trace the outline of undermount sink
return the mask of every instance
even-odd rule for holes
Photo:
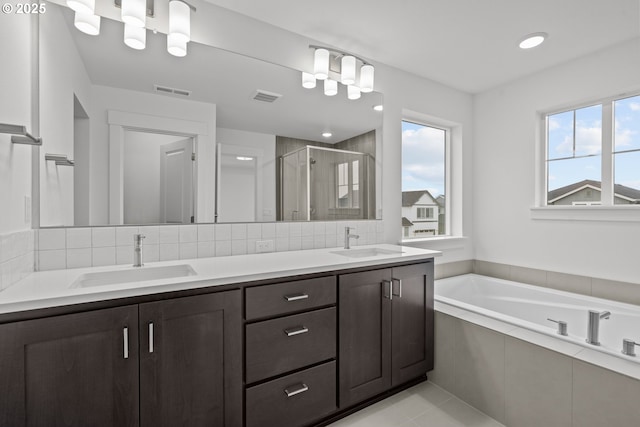
[[[197,274],[193,268],[186,263],[181,265],[177,265],[153,267],[143,267],[121,270],[109,271],[83,274],[72,284],[71,288],[86,287],[91,287],[143,281],[156,280],[192,276]]]
[[[404,252],[401,250],[396,250],[377,248],[364,248],[360,249],[348,249],[339,251],[335,251],[331,252],[331,253],[347,257],[354,258],[358,258],[371,257],[385,255],[396,255]]]

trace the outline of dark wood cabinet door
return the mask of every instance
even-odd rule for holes
[[[122,427],[138,426],[139,415],[138,364],[138,306],[126,306],[117,308],[31,320],[0,325],[0,426],[48,426],[83,427],[89,426]]]
[[[242,423],[242,363],[241,290],[223,292],[140,304],[140,330],[141,344],[140,353],[141,425],[145,427],[213,426],[240,427]]]
[[[339,276],[339,402],[342,409],[389,389],[391,385],[391,362],[390,358],[391,334],[391,301],[385,295],[386,282],[391,278],[391,269],[383,269],[357,273],[347,274]]]
[[[394,294],[392,304],[392,386],[396,386],[423,375],[433,368],[433,324],[434,320],[433,301],[433,262],[424,263],[393,268],[392,273],[393,290]]]

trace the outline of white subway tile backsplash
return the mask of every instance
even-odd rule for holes
[[[179,237],[180,226],[163,226],[159,228],[159,244],[175,244],[179,243]],[[161,251],[161,259],[162,257],[162,249]]]
[[[336,235],[326,235],[325,238],[325,247],[330,248],[338,246],[338,240]]]
[[[182,245],[182,243],[194,243],[198,241],[198,231],[197,226],[191,225],[183,225],[179,227],[179,241]]]
[[[290,232],[290,227],[288,223],[276,223],[276,238],[284,238],[288,239]]]
[[[200,258],[214,257],[215,255],[215,242],[211,241],[205,241],[201,242],[199,241],[197,245],[197,257]]]
[[[264,239],[274,239],[276,236],[276,224],[274,223],[263,223],[262,226],[262,234],[261,238]]]
[[[57,250],[66,248],[66,236],[64,227],[59,229],[40,229],[38,233],[38,249],[42,251],[43,250]],[[9,238],[11,243],[15,239],[14,235],[10,235]]]
[[[134,246],[134,235],[138,234],[142,234],[139,227],[117,227],[116,230],[116,246],[120,247],[125,246]],[[148,239],[146,235],[143,241],[143,245],[148,243]]]
[[[289,236],[292,237],[300,237],[302,234],[302,230],[301,223],[299,222],[289,223]]]
[[[247,240],[245,239],[238,239],[236,240],[232,240],[231,245],[231,254],[234,255],[242,255],[247,254]]]
[[[92,229],[92,248],[105,247],[116,247],[116,237],[115,227],[100,227]],[[114,252],[114,260],[115,258],[115,250]]]
[[[325,223],[325,228],[326,226],[325,233],[328,235],[337,235],[337,233],[338,231],[336,222],[329,222]]]
[[[314,234],[314,226],[312,222],[302,222],[301,225],[301,236],[305,237],[306,236],[313,236]]]
[[[313,249],[314,247],[314,237],[313,235],[309,236],[304,236],[304,234],[301,238],[302,248],[302,250]]]
[[[245,224],[232,224],[231,234],[232,240],[246,240],[247,238],[247,225]]]
[[[323,222],[314,222],[313,225],[314,231],[314,235],[317,236],[325,235],[326,233],[326,224]]]
[[[216,257],[223,256],[230,256],[232,253],[231,240],[224,240],[218,241],[218,239],[215,243],[215,255]]]
[[[179,246],[179,258],[182,259],[194,259],[198,257],[197,248],[197,244],[198,243],[195,242],[191,243],[181,243]]]
[[[124,265],[129,264],[133,265],[134,261],[134,254],[133,247],[124,246],[116,247],[116,263],[119,265]],[[144,250],[147,247],[143,247],[143,258],[142,262],[144,263],[146,261],[145,256],[146,254]]]
[[[92,233],[91,228],[67,228],[66,231],[66,249],[88,248],[92,248]]]
[[[254,239],[258,240],[262,238],[262,224],[258,223],[249,223],[247,226],[247,238],[250,239]]]
[[[92,248],[92,266],[107,266],[116,264],[116,246],[110,247],[96,247]],[[115,232],[114,234],[114,240],[115,238]]]
[[[231,240],[232,232],[231,224],[216,224],[215,227],[215,235],[216,241],[219,240]]]
[[[325,235],[318,234],[313,237],[313,248],[316,249],[321,249],[326,247],[325,236]]]
[[[198,224],[197,227],[197,242],[210,242],[214,241],[215,234],[214,233],[214,224]]]
[[[286,237],[278,237],[280,238],[276,238],[275,244],[275,248],[276,252],[281,252],[288,251],[289,249],[289,239]]]
[[[66,250],[62,249],[56,250],[48,250],[40,251],[39,256],[39,262],[38,269],[42,271],[51,270],[62,269],[66,269]]]
[[[302,248],[302,237],[300,236],[291,236],[289,239],[289,250],[294,251],[301,250]]]
[[[159,261],[164,261],[179,260],[179,243],[160,243],[159,248]]]
[[[143,250],[142,259],[143,263],[152,262],[159,262],[159,244],[146,244],[143,246]]]
[[[67,249],[66,254],[66,268],[83,268],[92,266],[92,250],[89,246],[88,248],[75,248]]]
[[[256,242],[261,239],[255,238],[250,238],[246,240],[247,246],[247,254],[255,254],[256,252]]]

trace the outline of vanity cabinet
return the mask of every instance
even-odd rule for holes
[[[327,276],[318,278],[293,281],[246,288],[245,364],[246,398],[246,427],[264,427],[268,426],[289,427],[306,426],[337,410],[336,393],[336,346],[337,342],[336,276]]]
[[[221,292],[18,322],[0,325],[0,426],[123,426],[217,426],[242,427],[242,393],[241,290]]]
[[[424,263],[339,275],[339,384],[340,408],[346,408],[423,375],[433,367],[433,261]]]

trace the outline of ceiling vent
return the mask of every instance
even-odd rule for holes
[[[253,95],[252,98],[253,100],[271,103],[275,102],[277,100],[283,96],[280,94],[275,93],[262,90],[256,90]]]
[[[191,91],[180,89],[163,86],[158,85],[154,85],[154,87],[155,91],[164,94],[169,94],[187,97],[191,96]]]

